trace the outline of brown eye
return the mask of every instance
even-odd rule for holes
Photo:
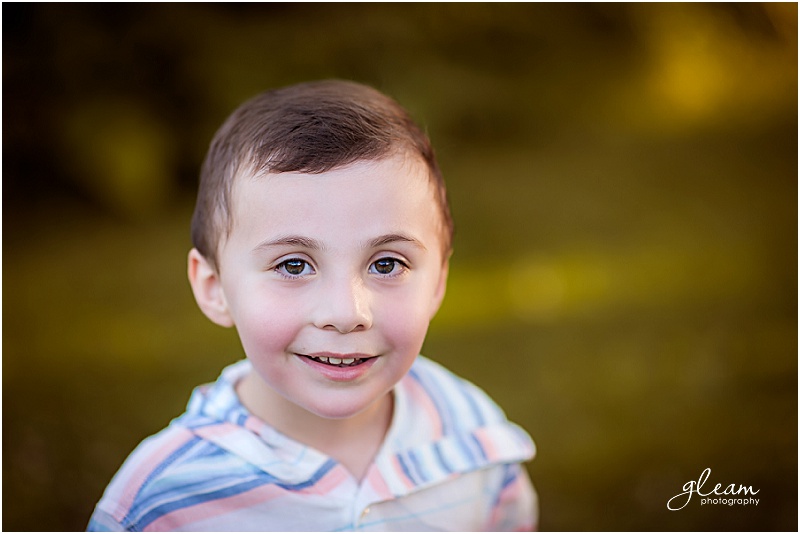
[[[377,272],[381,274],[390,274],[394,270],[395,264],[394,260],[382,259],[384,260],[378,260],[375,264]]]
[[[295,260],[290,261],[286,262],[286,269],[288,273],[293,275],[297,275],[301,274],[304,268],[304,262]]]
[[[278,266],[278,270],[283,272],[291,276],[298,276],[306,274],[306,269],[310,267],[306,261],[298,259],[290,259],[283,262]]]
[[[394,271],[398,261],[394,259],[390,258],[382,258],[373,263],[375,271],[379,274],[387,275],[392,273]]]

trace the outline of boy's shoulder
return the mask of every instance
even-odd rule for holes
[[[167,503],[179,496],[180,488],[191,482],[185,480],[181,483],[174,482],[181,473],[191,473],[193,469],[190,465],[195,462],[202,461],[204,455],[199,449],[204,445],[201,439],[186,426],[171,424],[166,428],[141,442],[127,458],[108,486],[94,513],[88,530],[137,530],[137,525],[148,522],[148,515],[157,509],[163,508],[158,503]]]
[[[247,450],[257,448],[261,457],[270,448],[257,445],[258,438],[245,428],[246,417],[241,406],[235,399],[231,381],[245,370],[240,362],[226,369],[216,382],[196,388],[189,401],[186,411],[161,431],[143,440],[127,458],[108,486],[96,509],[89,526],[89,530],[136,530],[145,525],[160,531],[159,519],[181,508],[198,505],[245,491],[258,479],[260,483],[266,475],[256,462],[247,461]],[[241,454],[233,454],[226,443],[232,443],[241,450]]]
[[[465,469],[476,469],[496,463],[525,461],[535,455],[535,447],[530,437],[523,429],[509,421],[501,408],[480,388],[471,382],[458,376],[441,365],[420,355],[410,370],[395,389],[395,417],[386,442],[396,451],[412,451],[420,449],[445,450],[452,448],[454,455],[464,456]]]

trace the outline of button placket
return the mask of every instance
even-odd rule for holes
[[[367,518],[371,512],[371,508],[372,507],[368,506],[367,507],[363,509],[359,515],[358,520],[356,526],[356,528],[360,530],[361,527],[363,523]]]

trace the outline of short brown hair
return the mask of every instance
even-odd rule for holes
[[[453,224],[449,208],[444,181],[428,137],[395,100],[370,87],[354,82],[332,80],[304,83],[262,93],[246,102],[233,112],[215,134],[201,170],[199,190],[191,227],[193,246],[217,269],[217,250],[223,236],[229,234],[233,225],[230,205],[233,182],[238,172],[249,167],[257,172],[281,173],[285,172],[322,173],[362,160],[376,161],[403,151],[420,157],[428,168],[442,217],[444,252],[446,258],[452,246]]]

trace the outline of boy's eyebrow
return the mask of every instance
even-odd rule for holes
[[[276,246],[284,246],[299,247],[311,250],[322,250],[325,248],[321,242],[315,239],[297,235],[289,235],[287,236],[281,236],[271,240],[265,240],[254,247],[253,252],[257,252],[261,250]],[[364,248],[378,248],[385,245],[397,242],[407,242],[420,249],[427,250],[423,243],[412,237],[399,233],[391,233],[379,236],[369,241],[365,244]]]
[[[266,240],[258,244],[253,250],[255,252],[274,246],[285,246],[300,247],[312,250],[320,250],[324,248],[318,240],[306,237],[293,235],[283,236],[268,241]]]
[[[366,248],[377,248],[395,242],[406,242],[426,251],[426,247],[418,240],[412,237],[399,233],[392,233],[380,236],[369,241]]]

